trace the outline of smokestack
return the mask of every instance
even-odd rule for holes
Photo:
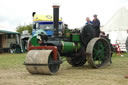
[[[53,21],[55,32],[54,30],[54,34],[57,38],[58,36],[59,32],[58,34],[59,30],[59,7],[61,6],[57,5],[54,5],[53,8]]]

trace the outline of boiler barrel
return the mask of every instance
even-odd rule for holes
[[[76,51],[80,50],[81,46],[81,43],[69,42],[67,42],[61,41],[62,45],[62,48],[61,53],[65,53],[78,52]]]

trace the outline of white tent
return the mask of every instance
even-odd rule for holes
[[[126,39],[127,37],[128,23],[128,8],[124,7],[120,9],[114,14],[114,15],[108,22],[105,26],[101,28],[101,30],[107,32],[105,33],[109,34],[109,38],[111,39],[111,43],[114,44],[116,44],[117,40],[118,41],[122,51],[126,51],[125,46]]]

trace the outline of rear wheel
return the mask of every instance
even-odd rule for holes
[[[109,62],[111,55],[111,50],[109,42],[108,43],[105,39],[101,38],[94,38],[88,43],[86,51],[86,57],[88,62],[91,67],[95,68],[99,68],[104,66]]]

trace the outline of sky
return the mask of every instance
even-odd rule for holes
[[[100,21],[101,21],[101,25],[105,25],[111,18],[116,11],[120,8],[128,5],[128,0],[0,0],[0,28],[4,28],[6,30],[10,30],[15,31],[17,26],[21,25],[25,25],[33,23],[32,22],[32,12],[37,12],[37,14],[53,14],[53,7],[52,9],[53,4],[59,4],[60,6],[60,17],[62,17],[64,23],[68,24],[69,26],[69,28],[77,28],[81,27],[85,24],[86,20],[85,22],[86,17],[90,17],[91,21],[93,19],[93,15],[96,14],[97,14]]]

